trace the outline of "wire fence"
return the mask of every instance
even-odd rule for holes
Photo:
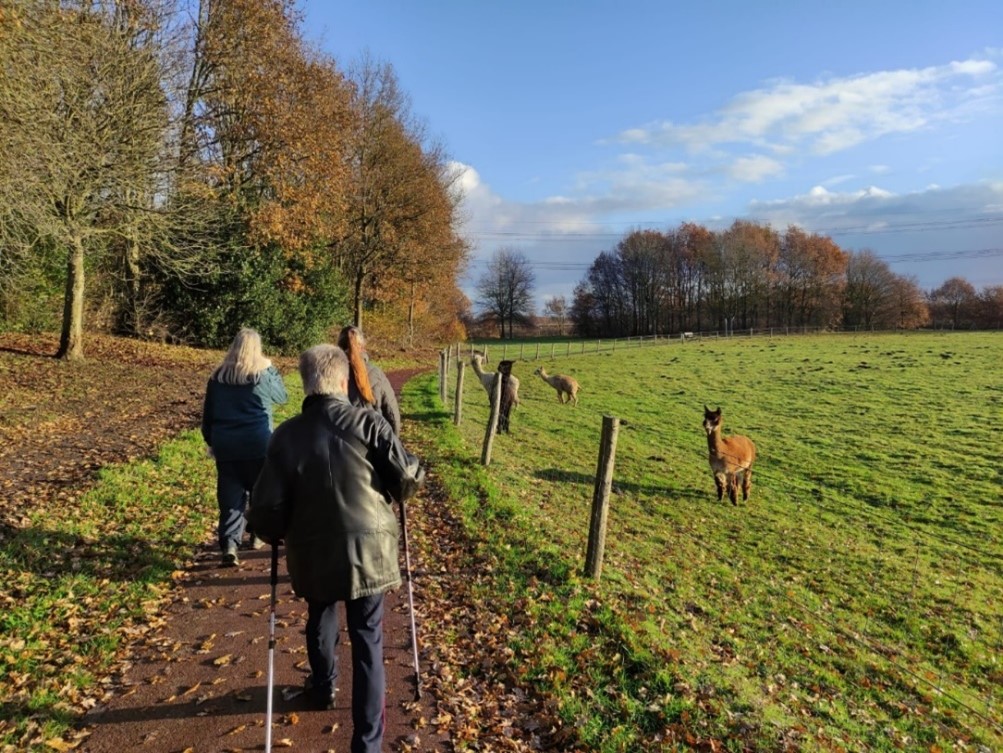
[[[672,334],[659,334],[614,338],[588,338],[560,337],[534,342],[527,341],[485,340],[459,342],[453,343],[446,349],[452,359],[463,354],[469,357],[478,351],[488,360],[536,361],[545,358],[568,358],[574,356],[600,354],[653,346],[662,346],[728,339],[741,339],[820,335],[844,336],[859,334],[882,334],[870,328],[861,327],[838,329],[814,326],[779,327],[683,332]],[[903,334],[903,331],[893,331],[888,334]],[[921,334],[929,330],[918,330]]]

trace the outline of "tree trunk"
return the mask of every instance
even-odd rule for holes
[[[122,324],[126,334],[138,336],[143,325],[140,315],[140,250],[139,245],[134,238],[128,238],[124,254],[124,265],[126,292],[125,310]]]
[[[407,319],[408,345],[410,348],[414,343],[414,315],[416,303],[416,285],[412,281],[411,286],[411,293],[409,302]]]
[[[354,324],[357,328],[362,329],[363,310],[362,291],[364,276],[364,272],[360,272],[355,275],[354,290]]]
[[[57,358],[76,360],[83,358],[82,333],[84,293],[84,249],[82,240],[79,235],[74,235],[71,240],[67,266],[67,277],[64,304],[64,311],[60,343]]]

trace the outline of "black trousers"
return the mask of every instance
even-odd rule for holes
[[[353,732],[350,753],[381,753],[384,728],[385,702],[385,671],[383,661],[383,618],[384,594],[378,594],[345,602],[347,624],[351,644],[352,666],[352,708]],[[307,653],[311,669],[313,692],[317,700],[326,700],[334,689],[338,674],[336,650],[339,627],[338,622],[337,602],[326,603],[308,600],[308,618],[306,628]]]

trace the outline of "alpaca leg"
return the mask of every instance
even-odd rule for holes
[[[751,467],[745,470],[743,474],[742,488],[743,496],[743,500],[748,500],[751,490]]]
[[[723,473],[715,473],[714,477],[718,501],[722,501],[725,487],[725,477]]]
[[[728,477],[728,492],[729,498],[733,505],[737,505],[737,498],[738,480],[736,475],[730,474]]]

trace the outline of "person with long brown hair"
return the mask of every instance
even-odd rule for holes
[[[343,328],[339,335],[337,344],[348,356],[350,367],[348,394],[349,400],[353,405],[370,407],[378,411],[392,425],[395,435],[399,436],[401,427],[400,409],[393,389],[384,372],[377,366],[369,361],[365,346],[365,339],[362,332],[358,327],[350,325]]]
[[[260,334],[251,328],[242,328],[236,336],[222,362],[213,372],[207,384],[201,426],[203,437],[216,464],[217,474],[217,499],[219,508],[218,539],[224,565],[239,565],[237,551],[245,532],[244,513],[251,490],[264,463],[267,447],[273,428],[273,405],[287,402],[287,393],[280,373],[263,354]],[[260,541],[252,535],[252,544],[257,547]]]

